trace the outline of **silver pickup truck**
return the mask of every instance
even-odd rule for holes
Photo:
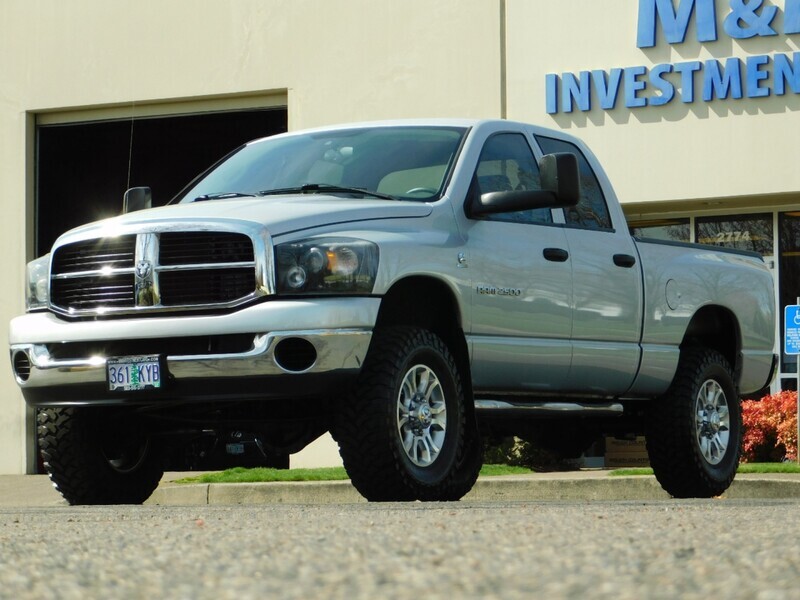
[[[349,125],[280,135],[245,144],[197,178],[167,206],[151,209],[147,187],[128,190],[122,216],[82,226],[59,237],[50,253],[28,264],[27,313],[10,322],[12,368],[27,403],[38,410],[40,449],[52,481],[71,504],[138,503],[150,496],[163,472],[166,454],[232,428],[252,432],[261,447],[293,453],[330,430],[354,485],[369,500],[457,500],[471,489],[482,463],[483,436],[497,434],[529,438],[566,455],[580,454],[598,435],[645,434],[651,464],[664,489],[675,497],[708,497],[723,493],[736,475],[742,430],[739,397],[768,386],[775,368],[773,277],[759,256],[736,251],[631,238],[612,186],[595,158],[582,142],[561,132],[509,121],[431,120]]]

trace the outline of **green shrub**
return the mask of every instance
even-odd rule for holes
[[[579,467],[578,461],[560,458],[557,454],[539,447],[535,443],[515,437],[507,437],[505,438],[489,440],[485,446],[484,457],[484,464],[502,464],[523,467],[540,472],[573,470]]]

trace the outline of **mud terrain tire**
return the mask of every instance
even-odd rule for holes
[[[335,430],[345,468],[357,490],[369,501],[458,500],[472,488],[481,466],[481,445],[474,422],[468,422],[460,376],[454,359],[444,342],[436,335],[424,329],[404,326],[375,331],[367,359],[354,389],[347,400],[339,408]]]
[[[651,465],[660,484],[671,495],[678,498],[705,498],[718,496],[728,489],[735,476],[740,456],[742,431],[741,408],[729,363],[718,351],[700,347],[691,347],[683,350],[675,379],[664,397],[651,401],[647,417],[646,443]]]
[[[133,419],[109,420],[107,412],[101,409],[68,407],[40,409],[38,413],[38,440],[45,467],[54,485],[70,504],[142,504],[156,488],[163,474],[160,454],[153,440],[138,433]]]

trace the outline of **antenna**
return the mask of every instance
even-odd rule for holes
[[[135,102],[131,102],[131,107],[130,133],[129,146],[129,156],[126,189],[130,189],[131,185],[131,174],[132,156],[133,142],[134,128],[134,124]]]

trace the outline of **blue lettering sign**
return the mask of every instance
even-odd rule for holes
[[[668,64],[660,64],[650,70],[650,81],[653,87],[660,93],[649,98],[649,104],[653,106],[659,106],[667,104],[674,98],[675,92],[674,85],[664,77],[673,71],[672,65]]]
[[[800,95],[800,52],[776,54],[689,61],[659,64],[649,69],[646,65],[546,75],[545,88],[547,113],[587,111],[598,105],[603,110],[615,110],[621,94],[626,107],[630,109],[648,106],[663,106],[673,102],[678,94],[682,103],[694,103],[702,91],[702,102],[721,100],[781,96],[789,92]],[[644,49],[655,46],[659,27],[668,45],[683,43],[690,28],[695,27],[698,43],[717,41],[717,21],[716,4],[726,0],[639,0],[639,15],[637,33],[637,46]],[[800,34],[800,0],[784,0],[783,19],[778,17],[779,7],[763,0],[727,0],[729,11],[720,17],[724,31],[730,38],[739,40],[778,35],[775,26],[782,26],[785,34]],[[702,82],[694,75],[699,72]]]
[[[606,72],[599,70],[592,71],[592,79],[600,101],[600,105],[603,110],[612,110],[616,105],[623,69],[615,68],[610,71],[608,79],[606,79]]]
[[[647,102],[646,98],[641,98],[637,96],[638,92],[646,88],[646,82],[639,79],[642,75],[646,74],[647,70],[645,66],[637,66],[624,69],[625,93],[625,97],[626,107],[631,108],[636,108],[646,106]]]
[[[698,61],[689,61],[674,64],[674,70],[681,74],[681,101],[684,103],[690,103],[694,102],[694,73],[698,71],[702,68],[702,64]]]
[[[784,15],[784,34],[793,34],[800,33],[800,0],[785,0]]]
[[[786,91],[786,84],[788,84],[794,94],[800,94],[800,53],[795,52],[791,63],[788,56],[784,54],[778,54],[774,56],[774,91],[776,96],[784,95]]]
[[[656,43],[656,25],[660,23],[664,36],[669,44],[683,43],[685,39],[690,20],[696,8],[696,14],[697,38],[699,42],[715,41],[717,38],[716,23],[715,0],[679,0],[677,8],[673,5],[673,0],[639,0],[639,8],[637,42],[637,47],[642,48],[654,47]]]
[[[756,36],[772,36],[778,34],[770,26],[778,10],[775,6],[764,7],[760,15],[755,12],[763,5],[763,0],[731,0],[730,4],[732,12],[727,16],[724,22],[724,30],[730,37],[738,39],[746,39]]]
[[[704,75],[703,100],[707,102],[713,100],[715,96],[720,99],[727,99],[729,95],[736,99],[740,99],[743,97],[741,76],[741,61],[737,58],[733,57],[726,60],[725,67],[722,68],[720,62],[716,60],[709,60],[705,62]]]
[[[572,112],[575,102],[581,111],[589,111],[591,107],[591,100],[590,71],[581,71],[578,80],[573,73],[565,73],[562,77],[562,111],[568,113]]]
[[[769,72],[760,70],[760,66],[770,63],[770,57],[765,55],[754,56],[748,57],[746,61],[747,81],[747,98],[766,97],[770,95],[770,90],[765,87],[761,87],[761,82],[769,79]]]
[[[558,112],[558,106],[559,78],[557,74],[546,74],[546,112],[549,114],[554,114]]]

